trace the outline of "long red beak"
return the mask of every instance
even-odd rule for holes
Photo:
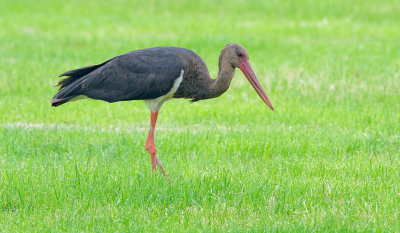
[[[274,110],[274,109],[271,103],[263,89],[260,84],[249,62],[250,61],[240,61],[241,65],[239,68],[243,73],[249,81],[262,100],[267,104],[270,109]]]

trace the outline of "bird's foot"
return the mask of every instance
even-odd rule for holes
[[[158,166],[160,169],[164,177],[165,177],[169,180],[167,181],[170,182],[170,180],[168,176],[167,176],[165,171],[160,161],[156,155],[154,154],[155,155],[151,155],[152,168],[153,172],[156,172],[156,167]]]

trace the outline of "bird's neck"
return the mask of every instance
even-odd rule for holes
[[[219,70],[217,78],[216,78],[212,84],[211,83],[210,90],[211,98],[213,98],[217,97],[221,95],[225,92],[227,91],[234,76],[235,71],[235,67],[234,67],[230,64],[220,57],[219,64]]]

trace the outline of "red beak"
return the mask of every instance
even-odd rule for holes
[[[274,110],[274,109],[271,103],[263,89],[260,84],[249,62],[250,61],[240,61],[241,65],[239,68],[243,73],[249,81],[262,100],[267,104],[270,109]]]

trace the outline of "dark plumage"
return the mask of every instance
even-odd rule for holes
[[[84,67],[66,72],[59,76],[70,76],[59,82],[60,90],[53,98],[51,102],[53,106],[58,106],[78,96],[83,95],[92,99],[103,100],[111,103],[119,101],[154,99],[168,93],[172,87],[175,81],[180,75],[182,70],[190,69],[190,61],[201,58],[196,54],[188,49],[171,47],[164,47],[162,48],[152,48],[134,51],[120,55],[98,65]],[[181,96],[183,97],[190,98],[190,96]],[[187,59],[180,59],[182,57]]]
[[[219,70],[217,79],[211,79],[206,64],[200,56],[188,49],[175,47],[159,47],[139,50],[120,55],[98,65],[84,67],[66,72],[59,76],[68,76],[59,82],[60,89],[50,102],[55,107],[83,97],[111,102],[134,100],[144,100],[151,110],[151,126],[145,148],[151,154],[152,167],[155,172],[157,164],[165,175],[164,170],[156,155],[156,148],[154,144],[154,130],[159,110],[165,101],[175,98],[190,98],[192,102],[204,99],[215,98],[227,91],[235,72],[235,68],[239,68],[244,74],[264,102],[273,110],[273,107],[257,79],[249,63],[249,55],[245,48],[238,44],[228,44],[221,52],[219,59]]]

